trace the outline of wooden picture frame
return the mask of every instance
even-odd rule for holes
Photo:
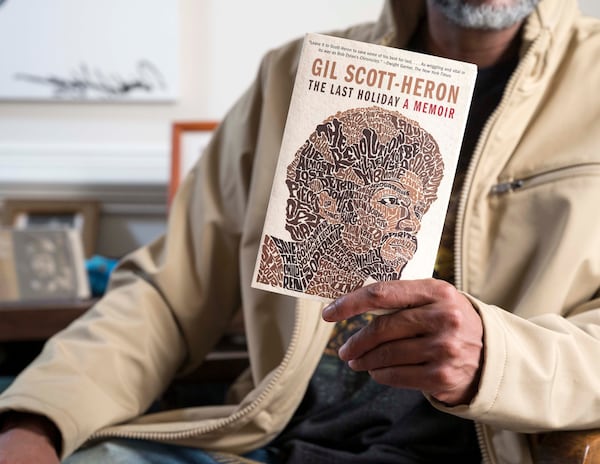
[[[71,200],[13,199],[9,198],[4,200],[3,211],[3,225],[18,229],[35,228],[41,227],[54,228],[66,227],[80,229],[85,257],[89,258],[94,254],[99,224],[100,208],[99,202],[92,200]]]
[[[210,140],[214,131],[218,125],[218,121],[188,121],[186,122],[173,122],[172,127],[170,170],[170,174],[168,190],[168,203],[170,205],[180,183],[200,156],[202,152]]]

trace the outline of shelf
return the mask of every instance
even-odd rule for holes
[[[25,341],[38,341],[45,340],[64,328],[77,318],[84,314],[97,300],[61,300],[49,301],[45,300],[33,301],[5,302],[0,302],[0,342]]]

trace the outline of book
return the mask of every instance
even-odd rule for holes
[[[472,64],[384,46],[319,34],[307,34],[304,39],[252,282],[252,287],[293,296],[329,301],[371,282],[431,277],[439,244],[478,69]]]
[[[90,297],[90,288],[85,266],[85,261],[81,234],[79,230],[72,228],[47,229],[43,228],[20,229],[8,228],[0,228],[0,301],[59,300],[86,299]]]

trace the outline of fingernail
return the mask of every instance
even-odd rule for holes
[[[328,304],[322,311],[322,316],[326,321],[328,317],[333,310],[334,305],[332,304]]]

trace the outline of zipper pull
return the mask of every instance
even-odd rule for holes
[[[502,194],[510,192],[517,190],[523,186],[524,182],[523,180],[514,180],[512,181],[506,182],[494,185],[489,192],[492,194]]]

